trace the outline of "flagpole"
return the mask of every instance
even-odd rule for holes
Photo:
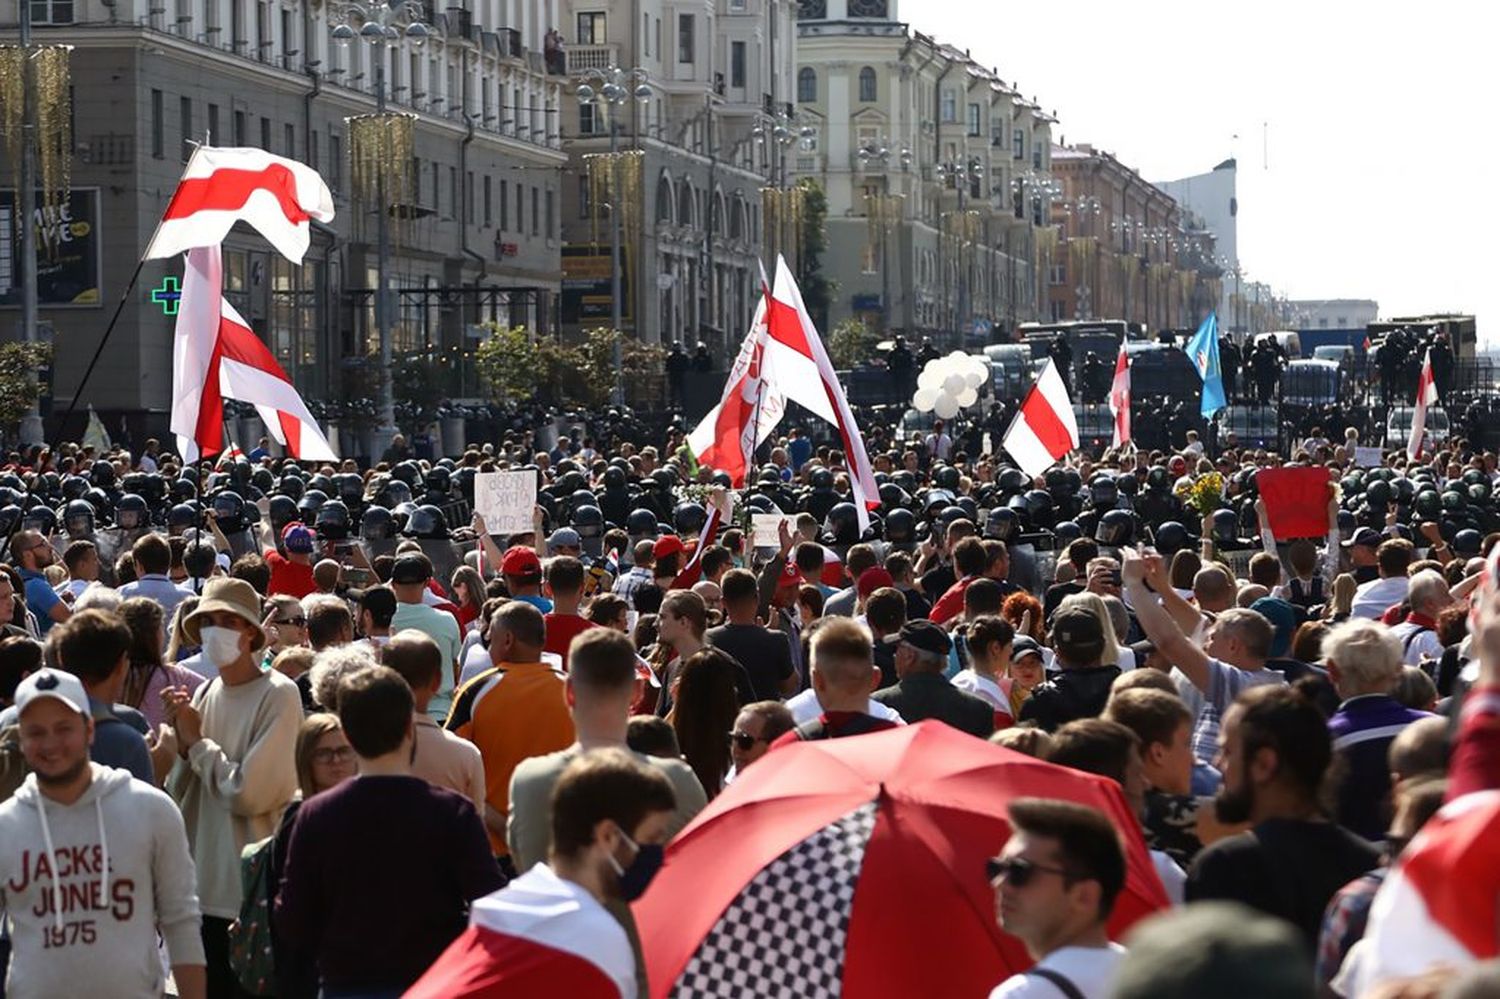
[[[67,409],[57,426],[57,437],[59,441],[65,440],[65,430],[108,342],[144,266],[146,254],[159,232],[171,203],[171,199],[159,218],[126,286],[122,292],[112,316],[80,381],[76,387]],[[204,145],[189,140],[193,150],[180,178],[178,188],[184,180]]]

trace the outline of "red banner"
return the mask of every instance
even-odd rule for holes
[[[1256,474],[1256,485],[1265,504],[1267,516],[1273,535],[1278,541],[1299,538],[1322,538],[1328,533],[1329,470],[1324,466],[1312,467],[1290,467],[1262,470]]]

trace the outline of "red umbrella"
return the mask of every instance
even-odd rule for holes
[[[666,864],[635,908],[653,996],[985,995],[995,984],[1032,963],[1021,943],[998,928],[983,861],[997,854],[1009,835],[1005,806],[1017,797],[1057,797],[1099,808],[1120,828],[1127,852],[1127,880],[1109,925],[1115,939],[1137,920],[1168,905],[1139,829],[1117,785],[1106,779],[1039,761],[969,736],[939,722],[929,721],[864,736],[800,743],[772,751],[736,779],[668,847]]]

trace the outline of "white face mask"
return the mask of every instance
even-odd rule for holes
[[[222,668],[236,661],[240,655],[240,633],[235,629],[212,626],[205,626],[200,629],[203,655],[206,660],[217,668]]]

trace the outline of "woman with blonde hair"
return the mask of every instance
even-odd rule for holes
[[[1331,624],[1340,623],[1349,618],[1357,587],[1356,578],[1351,574],[1345,573],[1339,575],[1334,579],[1330,598],[1324,609],[1324,619]]]
[[[1058,606],[1058,611],[1077,607],[1085,609],[1095,616],[1100,624],[1104,641],[1104,649],[1100,659],[1100,665],[1120,665],[1121,651],[1112,617],[1103,599],[1097,594],[1088,591],[1065,596]]]

